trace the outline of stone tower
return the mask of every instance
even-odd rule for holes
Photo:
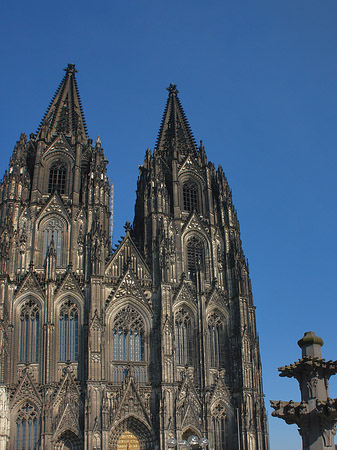
[[[112,251],[110,242],[111,188],[106,173],[106,161],[99,137],[95,144],[88,138],[75,77],[75,65],[69,64],[64,77],[45,115],[36,135],[21,135],[0,186],[0,320],[1,355],[0,449],[45,449],[125,450],[166,449],[176,439],[180,442],[192,436],[209,438],[209,449],[268,450],[259,350],[248,267],[242,250],[239,225],[227,182],[221,166],[217,171],[207,160],[203,144],[197,147],[178,97],[176,86],[171,84],[157,144],[153,153],[147,151],[138,182],[134,224],[125,226],[125,236]]]

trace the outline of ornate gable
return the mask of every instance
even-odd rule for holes
[[[207,235],[207,231],[204,226],[197,214],[194,211],[190,216],[189,218],[184,225],[182,229],[183,233],[187,231],[193,231],[197,230],[202,233],[206,235]]]
[[[197,162],[196,158],[192,158],[189,154],[183,163],[179,171],[179,175],[183,174],[181,173],[191,172],[196,173],[200,176],[201,176],[201,172],[200,167],[197,163],[196,160]]]
[[[45,159],[52,154],[62,155],[63,154],[68,157],[70,156],[73,160],[75,160],[75,156],[73,151],[67,140],[63,134],[61,132],[53,142],[45,151],[43,155],[44,160]]]
[[[194,304],[195,302],[195,293],[190,284],[190,283],[185,280],[183,280],[174,298],[173,302],[174,304],[180,302],[185,302],[189,304]]]
[[[55,436],[59,435],[64,431],[68,430],[73,431],[76,435],[80,435],[80,430],[78,418],[78,414],[75,413],[72,408],[70,404],[68,403],[65,407],[61,416],[58,423],[57,427],[55,431]]]
[[[41,407],[42,403],[42,399],[39,393],[36,388],[35,384],[30,374],[29,375],[29,370],[25,369],[23,373],[23,376],[19,382],[19,384],[12,397],[10,401],[10,406],[12,410],[17,403],[21,402],[23,399],[27,400],[31,400],[36,406]]]
[[[84,298],[83,293],[75,277],[72,272],[68,271],[58,287],[55,293],[55,294],[59,295],[63,293],[75,292],[79,294]]]
[[[152,283],[151,275],[150,271],[148,267],[136,246],[133,241],[131,237],[129,228],[127,228],[126,234],[119,246],[118,246],[106,267],[105,273],[107,276],[120,277],[125,271],[125,267],[131,267],[133,271],[137,278],[141,280],[148,281],[148,283]]]
[[[68,213],[60,197],[56,191],[50,198],[46,205],[44,207],[40,212],[38,216],[39,219],[41,220],[42,217],[49,214],[55,213],[64,217],[68,222],[69,223],[70,222],[70,218]]]
[[[112,300],[117,300],[120,298],[131,297],[134,299],[136,299],[144,304],[149,308],[152,309],[152,306],[150,300],[148,300],[143,291],[140,285],[131,268],[129,268],[126,272],[117,286],[115,290],[111,291],[111,292],[107,301],[107,306],[111,304]]]
[[[32,293],[36,292],[43,297],[44,297],[44,293],[34,272],[33,271],[29,271],[24,278],[22,282],[18,287],[15,293],[15,297],[27,292],[32,292]]]
[[[198,428],[200,425],[199,419],[201,410],[201,403],[195,388],[192,383],[190,377],[186,374],[183,382],[178,394],[177,409],[178,417],[180,417],[180,425],[193,425]]]
[[[142,401],[136,387],[134,382],[133,377],[129,377],[127,383],[124,388],[124,392],[121,397],[120,402],[115,414],[114,419],[115,423],[126,418],[128,415],[133,415],[141,419],[146,422],[150,429],[151,427],[151,423],[147,412],[145,406]]]
[[[81,209],[80,207],[76,213],[75,217],[75,221],[82,221],[82,222],[86,220],[87,216],[85,211],[82,206]]]
[[[213,393],[211,396],[210,403],[212,410],[216,405],[218,403],[224,403],[229,407],[231,407],[231,395],[226,385],[223,380],[223,376],[219,375],[214,388]]]
[[[214,288],[209,294],[208,298],[207,299],[207,304],[208,308],[212,308],[217,306],[223,309],[228,309],[228,299],[227,292],[216,288]]]
[[[55,395],[53,402],[53,406],[55,410],[59,410],[62,406],[64,404],[70,403],[74,406],[78,406],[80,402],[80,392],[78,387],[68,367],[64,371],[64,376],[60,383],[59,387]]]

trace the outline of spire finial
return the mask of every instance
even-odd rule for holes
[[[67,67],[68,68],[62,69],[68,73],[72,73],[73,74],[78,72],[75,67],[75,64],[70,63],[69,62]]]
[[[167,89],[169,91],[170,95],[175,95],[179,93],[178,88],[177,90],[177,85],[172,83],[171,83],[169,87],[165,89]]]

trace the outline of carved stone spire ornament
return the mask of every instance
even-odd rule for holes
[[[337,414],[337,399],[331,399],[328,395],[328,382],[331,375],[337,374],[337,361],[325,361],[321,355],[321,347],[323,344],[323,340],[310,331],[305,333],[303,338],[298,341],[298,345],[302,350],[302,358],[293,364],[278,368],[281,377],[294,377],[299,383],[301,394],[301,402],[287,401],[271,401],[271,405],[274,410],[271,416],[282,418],[288,424],[297,424],[303,443],[303,450],[326,450],[334,448],[334,436],[336,432]]]

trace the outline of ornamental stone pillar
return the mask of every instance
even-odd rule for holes
[[[293,364],[279,368],[280,377],[295,377],[299,383],[301,394],[301,402],[271,401],[271,405],[274,410],[271,416],[282,418],[288,424],[297,424],[303,443],[303,450],[329,450],[334,449],[334,436],[336,432],[337,412],[337,399],[331,399],[328,395],[328,384],[330,376],[337,373],[337,361],[325,361],[321,356],[321,348],[323,341],[320,337],[316,336],[314,332],[306,332],[298,344],[302,350],[302,358]]]
[[[9,405],[8,398],[7,389],[4,385],[0,385],[0,450],[6,450],[9,439],[10,425],[9,414]]]

